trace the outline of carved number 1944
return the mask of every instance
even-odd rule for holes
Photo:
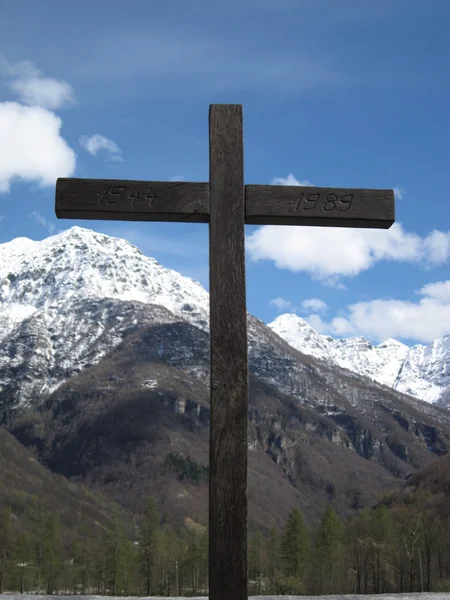
[[[108,186],[104,191],[99,194],[98,204],[104,203],[110,205],[118,203],[120,200],[124,199],[128,200],[130,205],[134,206],[136,202],[143,202],[148,206],[153,206],[153,201],[157,199],[151,186],[145,193],[140,194],[140,192],[135,185],[132,188],[128,195],[125,194],[126,186]]]

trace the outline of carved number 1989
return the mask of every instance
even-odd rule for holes
[[[321,198],[321,193],[316,193],[308,194],[302,193],[295,206],[295,211],[309,211],[319,207],[322,211],[329,212],[335,210],[339,212],[347,211],[351,206],[353,198],[353,194],[345,194],[340,197],[334,193],[329,193],[323,198],[323,202],[319,202]]]

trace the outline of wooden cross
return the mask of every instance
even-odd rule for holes
[[[393,190],[336,189],[292,186],[244,185],[242,105],[211,105],[209,115],[210,183],[80,179],[58,179],[56,187],[56,214],[58,218],[139,221],[160,221],[209,223],[210,273],[210,451],[209,476],[209,600],[247,600],[247,454],[248,382],[244,234],[244,224],[263,225],[269,224],[372,228],[389,228],[395,221]]]

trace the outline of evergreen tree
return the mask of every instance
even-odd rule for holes
[[[109,540],[107,532],[103,532],[102,534],[96,537],[91,547],[91,561],[90,580],[95,591],[95,594],[100,595],[104,595],[106,591],[106,554],[105,550]]]
[[[339,563],[342,561],[343,548],[342,544],[344,531],[343,525],[335,511],[333,506],[329,505],[326,510],[319,529],[316,547],[316,559],[318,563],[321,582],[323,583],[322,589],[329,594],[336,593],[337,575]]]
[[[417,507],[413,506],[408,509],[407,507],[400,507],[395,510],[395,516],[397,552],[397,560],[396,562],[398,583],[402,591],[413,592],[417,584],[419,567],[419,561],[418,550],[422,531],[421,520],[421,514]]]
[[[368,541],[370,522],[370,516],[369,511],[363,511],[349,519],[346,525],[345,536],[346,555],[348,560],[350,583],[350,589],[357,594],[369,594],[369,561],[370,563]]]
[[[310,546],[309,535],[304,523],[303,515],[297,507],[290,514],[282,534],[281,543],[281,560],[283,572],[287,577],[291,577],[299,581],[303,580],[305,572]]]
[[[116,509],[114,514],[113,527],[107,538],[105,550],[105,581],[108,592],[113,596],[117,595],[123,591],[124,571],[127,567],[125,564],[126,555],[128,550],[127,545],[128,541],[125,534],[122,522]]]
[[[157,550],[157,545],[160,519],[155,499],[153,497],[149,497],[141,525],[139,542],[140,560],[141,572],[144,579],[144,594],[151,597],[155,587],[154,579],[156,570]]]
[[[176,576],[176,562],[178,558],[177,544],[173,533],[167,525],[156,532],[156,542],[155,546],[157,558],[155,580],[157,576],[158,584],[155,591],[159,594],[171,596],[176,587],[175,574]]]
[[[197,567],[198,577],[198,585],[199,593],[202,594],[208,589],[208,574],[209,552],[209,538],[208,531],[206,530],[199,534],[199,547]]]
[[[267,544],[267,550],[269,558],[268,572],[269,584],[269,593],[278,593],[278,583],[277,583],[281,570],[280,545],[280,533],[274,526],[270,532],[269,538]]]
[[[191,530],[184,533],[185,551],[182,566],[184,587],[185,591],[187,590],[195,596],[199,594],[204,589],[207,571],[207,560],[208,556],[207,549],[207,535],[205,532],[201,533]]]
[[[46,529],[45,518],[43,511],[40,511],[34,524],[31,529],[31,536],[32,554],[34,566],[34,587],[37,591],[38,594],[41,594],[41,590],[43,574],[44,558],[44,537]]]
[[[125,596],[134,595],[130,593],[135,589],[135,574],[136,568],[135,554],[132,542],[125,537],[124,538],[122,544],[122,552],[120,568],[121,584],[121,591]]]
[[[423,525],[422,532],[424,551],[424,575],[425,591],[432,591],[434,579],[436,575],[436,559],[439,548],[439,533],[442,528],[442,522],[437,515],[435,510],[431,509],[424,514],[422,525]]]
[[[13,548],[13,538],[11,522],[11,514],[9,509],[5,508],[0,514],[0,595],[4,590],[4,583],[6,571],[10,560]]]
[[[43,546],[43,559],[42,563],[45,574],[46,586],[46,592],[48,596],[59,591],[60,580],[63,569],[63,557],[61,539],[61,528],[59,518],[56,514],[52,514],[47,518],[44,531]]]
[[[179,536],[173,531],[170,528],[167,532],[167,577],[168,585],[167,592],[169,596],[173,595],[178,596],[180,595],[180,589],[183,588],[183,572],[181,568],[183,561],[183,543]]]
[[[15,585],[15,590],[19,590],[21,594],[25,593],[27,590],[27,583],[28,581],[27,576],[29,571],[30,561],[32,557],[32,545],[30,537],[26,532],[22,532],[18,537],[15,546],[14,557],[15,567],[14,571],[15,575],[14,579]]]
[[[89,567],[91,559],[91,541],[88,534],[88,527],[86,524],[82,524],[74,538],[72,544],[72,552],[74,571],[74,588],[73,592],[75,593],[79,590],[82,595],[86,595],[88,587],[89,575]]]
[[[258,531],[249,539],[248,558],[249,579],[254,582],[251,593],[258,594],[262,594],[265,588],[265,582],[268,576],[268,565],[269,559],[267,553],[267,541],[262,533]]]
[[[370,523],[370,538],[371,544],[370,563],[372,578],[372,593],[378,594],[382,593],[386,590],[388,585],[389,571],[388,563],[392,549],[394,525],[387,509],[384,505],[372,512]]]

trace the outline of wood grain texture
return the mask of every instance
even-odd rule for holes
[[[57,180],[55,212],[58,218],[99,220],[194,222],[209,223],[210,213],[209,183],[84,179],[62,178]],[[394,195],[393,190],[376,190],[260,185],[246,185],[245,190],[245,223],[257,225],[290,225],[389,228],[395,220]]]
[[[248,388],[244,230],[245,204],[244,199],[242,105],[211,105],[209,116],[210,157],[210,300],[211,378],[209,519],[209,600],[247,600],[247,444]]]
[[[61,178],[57,180],[56,191],[56,214],[58,218],[137,221],[202,222],[209,222],[209,184],[203,183],[145,181]]]
[[[209,222],[210,258],[210,341],[211,362],[209,524],[209,600],[247,600],[247,448],[248,380],[245,274],[244,223],[259,225],[292,225],[373,228],[389,228],[395,220],[394,194],[392,190],[339,189],[290,186],[244,185],[242,105],[211,105],[209,117],[210,165],[210,183],[204,183],[87,179],[58,179],[56,189],[56,214],[58,218],[136,221],[164,221]]]
[[[246,223],[260,225],[298,225],[344,227],[373,228],[388,228],[395,222],[395,211],[394,194],[391,190],[325,188],[294,186],[245,185],[246,205]]]

